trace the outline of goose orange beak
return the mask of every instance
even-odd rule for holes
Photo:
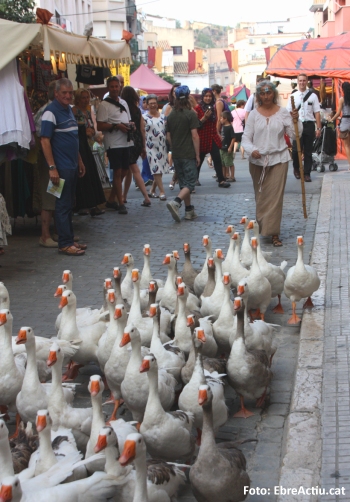
[[[194,319],[192,315],[188,315],[190,316],[187,316],[187,324],[186,322],[187,327],[189,327],[193,325],[194,323]]]
[[[207,394],[207,390],[203,389],[200,389],[198,395],[198,404],[201,406],[206,403],[206,402],[208,398]]]
[[[105,288],[108,289],[112,289],[112,282],[110,278],[106,278],[108,279],[105,279]]]
[[[240,222],[240,224],[245,224],[247,219],[244,215],[244,218],[243,216]]]
[[[63,288],[59,286],[58,286],[55,293],[54,292],[54,297],[61,297],[63,292]]]
[[[149,317],[153,318],[154,317],[157,315],[157,307],[152,305],[151,304],[149,311]]]
[[[128,256],[126,255],[125,254],[121,263],[123,265],[128,264],[129,262]]]
[[[124,444],[124,448],[122,454],[119,458],[119,462],[122,466],[126,466],[127,465],[134,460],[134,459],[136,455],[136,445],[135,441],[131,440],[126,440]]]
[[[257,246],[257,238],[253,237],[252,236],[251,243],[252,248],[255,248],[256,250]]]
[[[119,267],[114,267],[113,272],[113,276],[115,279],[119,278],[120,274],[120,270]]]
[[[131,338],[129,333],[124,333],[122,339],[120,343],[120,347],[124,347],[126,345],[131,342]]]
[[[209,240],[208,236],[203,236],[202,241],[203,246],[207,247],[206,246],[208,245],[209,241]]]
[[[209,259],[208,257],[208,265],[211,267],[215,266],[214,265],[214,260],[211,256]]]
[[[26,343],[27,339],[27,334],[26,330],[22,329],[20,329],[18,334],[15,340],[17,346],[18,345]]]
[[[205,334],[203,329],[198,329],[197,332],[197,336],[198,340],[199,340],[203,343],[207,342],[206,341],[206,339]]]
[[[254,222],[255,221],[251,220],[248,225],[247,227],[250,231],[251,230],[254,228]]]
[[[107,440],[106,435],[99,435],[98,438],[97,442],[94,448],[94,452],[97,453],[98,453],[103,450],[107,447]]]
[[[149,371],[150,368],[150,364],[148,359],[144,359],[142,362],[142,363],[139,370],[141,374],[142,373]]]
[[[138,269],[133,269],[132,272],[132,280],[133,282],[137,282],[139,277],[139,273]]]
[[[46,420],[46,416],[44,415],[38,415],[36,421],[36,428],[38,432],[40,432],[46,428],[47,424]]]
[[[114,319],[120,319],[122,316],[122,310],[120,308],[116,308],[114,314]]]
[[[65,272],[67,273],[64,272],[62,278],[64,284],[67,284],[65,283],[69,282],[69,273]]]
[[[237,288],[237,294],[240,295],[244,294],[245,290],[245,289],[244,285],[238,285]]]
[[[304,244],[304,241],[302,236],[298,236],[297,238],[297,242],[299,246]]]
[[[242,304],[242,302],[240,298],[235,298],[233,304],[234,310],[239,310],[241,308]]]
[[[109,291],[108,294],[108,300],[110,303],[114,303],[116,299],[115,296],[115,294],[114,289],[113,291]]]
[[[237,240],[238,238],[238,234],[239,236],[238,232],[235,232],[232,237],[232,239]]]
[[[12,499],[12,486],[8,485],[3,485],[1,486],[0,495],[0,502],[10,502]]]
[[[149,292],[154,292],[156,290],[156,286],[154,281],[150,281],[149,286]]]
[[[47,366],[50,367],[54,365],[57,361],[57,355],[56,351],[50,351],[49,354],[47,361]]]
[[[68,305],[68,302],[67,297],[63,297],[62,295],[61,300],[59,306],[60,310],[61,309]]]
[[[223,276],[223,284],[226,285],[230,284],[231,280],[230,282],[230,274],[225,273]]]
[[[232,225],[229,225],[226,229],[226,233],[231,233],[232,231]]]
[[[166,255],[166,256],[163,261],[163,265],[166,265],[170,264],[170,255]]]
[[[149,256],[151,252],[151,249],[149,245],[145,245],[143,250],[144,254],[144,255]]]
[[[94,380],[90,382],[90,390],[91,396],[95,397],[100,391],[100,386],[98,381]]]
[[[183,248],[185,253],[187,253],[189,250],[189,245],[188,243],[184,243]]]
[[[180,258],[179,254],[177,250],[174,250],[173,253],[174,258],[177,260],[181,259]]]
[[[216,255],[219,259],[223,260],[224,259],[224,255],[221,249],[217,249],[216,251]]]
[[[0,326],[4,325],[5,323],[6,325],[7,319],[7,315],[5,313],[1,313],[0,316]]]
[[[184,291],[184,287],[179,285],[177,289],[177,296],[180,296],[184,295],[185,289]]]

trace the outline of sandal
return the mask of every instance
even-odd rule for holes
[[[279,247],[283,246],[282,241],[280,240],[278,235],[273,235],[272,238],[272,243],[274,247]]]
[[[150,198],[159,198],[159,196],[154,193],[151,192],[148,194]]]
[[[168,198],[164,195],[162,195],[158,198],[162,201],[166,201],[167,199]]]
[[[59,254],[62,254],[70,256],[81,256],[85,254],[85,251],[73,245],[74,246],[69,246],[62,248],[59,249]]]
[[[151,202],[149,202],[143,201],[141,205],[141,206],[146,207],[151,207]]]

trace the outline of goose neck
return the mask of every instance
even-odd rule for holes
[[[153,325],[152,338],[152,342],[155,341],[160,340],[160,326],[159,322],[158,315],[155,315],[153,318]]]
[[[106,461],[105,464],[105,472],[116,477],[119,477],[124,471],[124,469],[120,464],[118,460],[119,456],[119,452],[118,448],[114,445],[109,445],[105,450]]]
[[[212,402],[203,405],[203,426],[202,431],[201,446],[199,452],[198,457],[203,456],[207,456],[208,454],[212,455],[217,448],[215,440],[214,428],[213,423],[213,419]]]
[[[62,404],[65,402],[63,390],[62,385],[62,361],[58,360],[57,361],[52,367],[52,379],[50,399],[54,396],[56,401],[57,400]]]
[[[41,461],[45,463],[45,467],[47,466],[51,467],[53,465],[57,463],[57,459],[52,449],[51,438],[51,427],[45,427],[45,429],[39,433],[40,451],[40,457]]]
[[[103,416],[102,405],[102,394],[98,394],[97,396],[91,396],[92,408],[92,418],[93,424],[102,420],[104,422]]]
[[[147,408],[152,405],[152,413],[156,412],[158,416],[164,414],[164,410],[161,404],[158,387],[158,369],[154,367],[147,372],[149,383],[149,394],[145,414],[147,413]]]
[[[14,356],[12,350],[12,321],[7,321],[6,324],[0,327],[1,353],[1,359],[6,365],[15,366]]]
[[[149,502],[148,496],[147,489],[147,474],[146,455],[143,451],[141,455],[138,451],[134,462],[136,474],[135,490],[134,495],[133,502]]]
[[[199,374],[201,378],[201,384],[205,384],[205,380],[203,364],[202,351],[202,346],[201,344],[198,348],[194,343],[195,362],[194,369],[192,375],[191,380],[196,378],[197,379]]]
[[[76,304],[67,304],[62,310],[62,319],[61,321],[59,334],[63,335],[64,338],[64,333],[67,331],[70,337],[72,330],[76,331],[78,330],[77,326],[76,317]],[[62,330],[63,325],[64,326],[64,330]]]
[[[173,265],[168,267],[168,272],[165,286],[169,287],[171,286],[175,291],[175,266]]]
[[[29,386],[32,388],[37,388],[41,385],[40,382],[37,369],[36,348],[35,339],[31,340],[28,340],[26,344],[27,359],[27,363],[24,380],[23,381],[22,390]]]
[[[298,246],[298,254],[297,259],[296,266],[300,267],[304,267],[303,254],[303,246]]]
[[[142,361],[141,350],[141,339],[139,336],[137,339],[133,339],[131,342],[132,349],[130,358],[130,362],[131,364],[140,366]]]
[[[14,474],[12,455],[11,452],[8,437],[4,437],[0,442],[0,480],[7,476],[13,476]]]
[[[237,325],[236,338],[242,338],[244,342],[245,339],[244,334],[244,314],[242,310],[238,310],[236,316],[237,314]]]

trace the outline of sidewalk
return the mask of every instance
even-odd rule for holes
[[[350,252],[349,248],[350,230],[350,173],[346,171],[324,175],[311,263],[318,271],[321,281],[321,287],[313,297],[315,307],[311,313],[305,313],[302,321],[297,369],[291,406],[286,432],[284,447],[284,454],[279,485],[295,489],[301,486],[305,489],[318,486],[325,491],[318,494],[281,495],[277,500],[282,502],[303,501],[341,502],[350,501],[350,443],[349,356],[350,334],[349,269]],[[342,489],[344,495],[329,494],[329,489]]]

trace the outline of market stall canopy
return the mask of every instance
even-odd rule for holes
[[[310,77],[335,77],[349,79],[350,73],[349,60],[350,62],[350,33],[333,37],[299,40],[285,45],[278,50],[273,57],[267,67],[266,72],[268,74],[280,77],[295,77],[300,73],[305,73]]]
[[[62,60],[63,57],[67,63],[78,64],[91,64],[95,66],[110,66],[114,67],[118,64],[131,64],[131,54],[129,44],[125,41],[112,41],[91,37],[87,37],[66,32],[64,30],[46,25],[17,23],[0,19],[0,27],[2,39],[2,50],[0,54],[0,70],[4,67],[13,59],[23,51],[32,45],[41,46],[43,50],[45,60],[50,60],[51,56],[57,56]]]
[[[166,95],[171,91],[172,85],[167,82],[153,73],[153,71],[144,65],[140,65],[140,66],[135,72],[131,74],[130,79],[130,85],[136,89],[140,89],[144,91],[149,94]]]

